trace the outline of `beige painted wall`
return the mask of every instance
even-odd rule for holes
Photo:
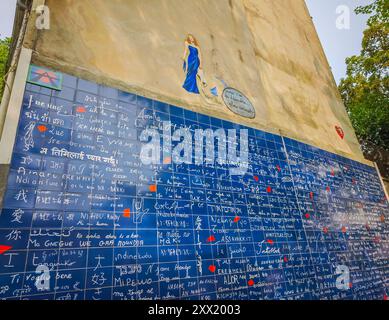
[[[303,0],[87,0],[45,0],[51,11],[51,29],[39,31],[33,61],[69,73],[200,112],[282,134],[361,161],[363,156],[337,89],[310,17]],[[210,87],[217,86],[220,93],[222,79],[230,86],[242,92],[250,99],[256,110],[256,119],[247,119],[234,114],[224,105],[221,99],[187,93],[182,87],[185,75],[182,69],[182,58],[184,51],[184,41],[189,32],[197,38],[201,47],[204,75]],[[341,126],[346,134],[343,141],[336,132],[335,125]]]

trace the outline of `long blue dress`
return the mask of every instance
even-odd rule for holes
[[[197,94],[199,94],[199,91],[196,80],[198,71],[200,64],[199,54],[198,49],[190,45],[189,46],[189,55],[187,61],[188,66],[187,71],[187,73],[185,81],[183,85],[183,88],[189,92]]]

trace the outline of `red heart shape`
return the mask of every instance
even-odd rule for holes
[[[254,280],[252,279],[251,278],[248,282],[248,286],[253,286],[254,284]]]
[[[272,191],[272,189],[269,185],[266,190],[268,192],[266,193],[271,193]]]
[[[167,157],[163,160],[163,164],[171,164],[172,162],[172,161],[171,157]]]
[[[0,245],[0,254],[2,254],[11,249],[13,248],[10,246]]]
[[[235,222],[233,223],[236,223],[240,221],[240,217],[238,216],[236,216],[233,221]]]
[[[149,187],[149,191],[155,193],[157,190],[157,185],[150,185]]]
[[[214,236],[212,234],[209,238],[208,236],[207,242],[214,242],[216,240]]]
[[[259,181],[259,177],[258,176],[254,176],[254,179],[257,183]]]
[[[308,213],[306,213],[305,216],[306,219],[309,219],[310,218],[310,214]]]
[[[39,132],[43,132],[47,131],[47,127],[44,125],[41,125],[37,126],[37,128]]]
[[[127,218],[131,217],[130,216],[130,209],[128,208],[126,209],[124,209],[123,212],[123,216]]]
[[[210,265],[208,268],[210,272],[214,273],[216,270],[216,266],[214,265]]]
[[[272,245],[274,242],[273,240],[269,239],[265,240],[268,241],[266,242]]]
[[[86,108],[82,106],[78,106],[80,107],[77,107],[76,112],[81,113],[85,113],[86,112]]]
[[[343,139],[344,139],[345,134],[343,130],[340,126],[335,126],[336,131],[342,140]]]

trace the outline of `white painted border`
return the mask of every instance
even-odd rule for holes
[[[17,129],[19,121],[23,100],[24,92],[33,50],[22,47],[20,54],[15,77],[5,119],[3,130],[3,132],[0,143],[0,164],[10,164],[13,150],[16,138]]]

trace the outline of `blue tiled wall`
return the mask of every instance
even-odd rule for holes
[[[296,141],[162,103],[70,76],[64,75],[62,91],[56,91],[30,84],[26,88],[4,204],[0,217],[0,246],[12,247],[0,255],[0,298],[13,299],[256,299],[384,299],[388,274],[388,231],[386,219],[388,204],[375,169]],[[139,158],[141,143],[137,137],[145,127],[161,128],[161,121],[170,121],[178,127],[210,129],[247,129],[249,134],[249,169],[245,176],[230,176],[227,166],[182,164],[143,165]],[[53,148],[64,149],[75,154],[82,153],[115,160],[116,164],[87,158],[81,160],[52,154]],[[339,264],[350,268],[350,283],[347,291],[336,288],[336,268]],[[38,265],[45,265],[49,271],[48,286],[42,291],[36,283]]]

